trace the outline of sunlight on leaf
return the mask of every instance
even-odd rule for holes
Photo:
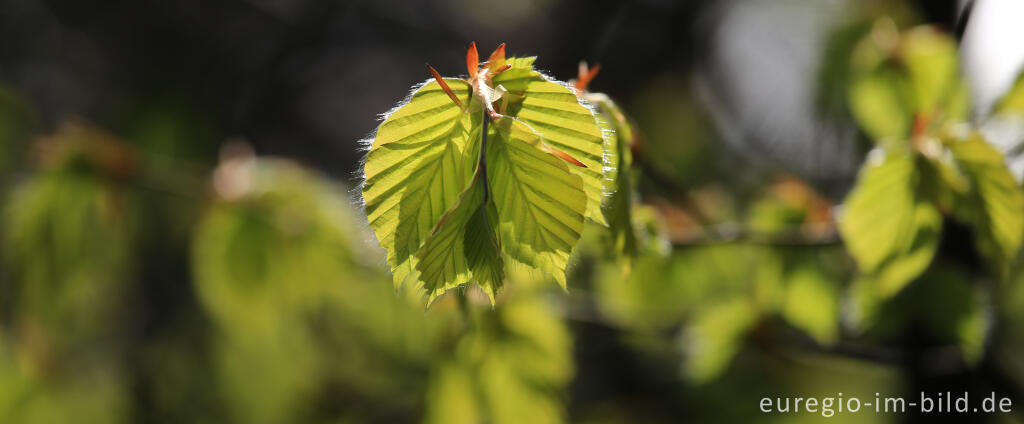
[[[688,356],[685,367],[688,376],[697,382],[706,382],[723,372],[742,345],[744,337],[749,329],[756,323],[757,311],[747,300],[735,298],[716,304],[706,306],[696,317],[688,329],[686,336],[688,343]]]
[[[884,295],[894,294],[923,271],[930,264],[936,250],[941,229],[941,217],[935,207],[920,197],[923,193],[920,187],[920,175],[916,169],[915,158],[907,153],[895,151],[883,153],[879,150],[863,167],[857,185],[845,200],[839,223],[839,229],[845,244],[861,270],[877,283],[877,289]]]
[[[367,217],[381,244],[388,252],[388,262],[392,269],[396,288],[401,286],[413,272],[416,260],[414,256],[436,225],[445,211],[454,204],[472,176],[475,156],[466,153],[480,136],[480,114],[464,111],[454,104],[435,81],[430,81],[415,91],[409,101],[391,113],[379,127],[364,166],[365,180],[362,191]],[[470,86],[462,80],[445,79],[460,98],[467,98]]]
[[[971,191],[955,201],[953,211],[956,217],[972,227],[978,248],[991,262],[999,275],[1005,276],[1009,270],[1009,262],[1016,257],[1024,237],[1024,195],[1018,186],[1016,181],[1005,164],[1003,155],[990,145],[978,134],[973,134],[964,140],[950,140],[946,143],[953,155],[954,159],[970,183]]]
[[[534,58],[505,58],[503,45],[481,66],[474,43],[467,54],[468,80],[444,79],[431,68],[435,78],[416,90],[410,100],[388,115],[377,131],[365,163],[365,181],[362,192],[370,224],[387,253],[396,288],[415,277],[419,286],[426,290],[429,303],[448,290],[472,282],[484,289],[492,301],[503,284],[504,255],[554,276],[564,288],[568,259],[582,233],[584,217],[606,226],[601,208],[604,202],[604,178],[610,167],[604,161],[604,135],[593,112],[582,104],[572,89],[533,70]],[[487,122],[492,127],[483,135]]]
[[[517,292],[497,306],[495,310],[473,313],[471,329],[460,341],[456,351],[457,362],[442,364],[434,373],[428,394],[427,423],[471,423],[482,422],[505,423],[560,423],[566,419],[560,393],[572,376],[571,338],[564,322],[553,315],[548,304],[535,292]]]

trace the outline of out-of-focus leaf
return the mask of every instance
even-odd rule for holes
[[[818,194],[804,182],[788,176],[783,176],[774,183],[767,187],[763,194],[758,196],[747,214],[746,220],[751,231],[756,234],[770,237],[775,234],[788,235],[798,234],[810,237],[821,237],[832,221],[831,203]]]
[[[805,264],[790,272],[787,279],[786,296],[781,311],[781,315],[794,326],[805,331],[820,343],[827,344],[834,342],[838,336],[839,324],[839,298],[837,286],[811,264]]]
[[[759,234],[769,234],[781,232],[798,228],[803,224],[806,218],[807,211],[782,202],[767,200],[757,201],[752,207],[748,215],[748,223],[751,229]]]
[[[231,336],[220,339],[217,343],[214,358],[217,365],[217,381],[220,395],[225,397],[227,409],[234,421],[249,423],[278,423],[288,421],[293,417],[309,415],[308,411],[303,410],[304,400],[313,393],[320,382],[316,370],[321,369],[314,361],[315,350],[303,332],[274,331],[243,339]]]
[[[839,229],[847,248],[863,273],[876,283],[876,288],[882,296],[892,295],[925,270],[930,263],[937,247],[941,228],[941,216],[936,208],[925,199],[915,158],[904,152],[893,151],[882,153],[877,149],[875,154],[863,167],[857,185],[845,201],[839,225]]]
[[[473,326],[456,347],[456,363],[443,364],[433,377],[427,410],[428,422],[463,423],[481,422],[506,423],[562,423],[566,418],[561,393],[573,374],[571,338],[563,322],[553,316],[549,305],[540,297],[535,294],[519,292],[506,298],[494,311],[473,312]],[[438,408],[465,408],[460,411],[445,411]],[[459,401],[469,401],[469,405],[458,404]]]
[[[705,382],[717,376],[724,370],[741,347],[746,333],[757,321],[758,311],[747,299],[733,298],[725,301],[705,306],[697,315],[687,330],[685,337],[687,356],[685,367],[688,376],[698,382]]]
[[[479,389],[469,368],[453,362],[446,362],[438,365],[434,371],[427,393],[427,414],[423,422],[428,423],[460,424],[464,423],[469,424],[482,422],[475,392]]]
[[[919,26],[901,33],[890,19],[881,18],[853,51],[850,63],[851,68],[848,92],[851,112],[865,132],[877,143],[883,140],[902,141],[909,139],[916,119],[925,124],[936,122],[960,122],[967,118],[969,97],[960,76],[956,46],[948,35],[931,26]]]
[[[637,204],[633,206],[632,211],[634,231],[637,241],[638,253],[642,254],[663,255],[668,255],[671,250],[671,243],[668,237],[668,233],[667,226],[663,218],[655,208],[648,205]]]
[[[951,152],[955,161],[970,184],[970,192],[955,200],[953,211],[957,218],[965,222],[972,228],[978,249],[990,260],[1000,276],[1007,275],[1010,261],[1017,256],[1024,234],[1024,195],[1006,165],[1002,154],[984,140],[980,134],[975,133],[963,140],[949,139],[946,144]]]
[[[692,293],[686,281],[671,275],[669,259],[657,256],[649,255],[637,259],[628,278],[624,278],[617,264],[607,264],[597,269],[596,286],[597,301],[602,314],[606,315],[618,324],[634,329],[655,329],[664,328],[677,324],[688,310],[686,295]]]
[[[912,225],[913,232],[898,255],[889,260],[868,277],[874,283],[878,291],[884,296],[892,295],[922,273],[932,262],[937,249],[942,227],[942,217],[935,207],[928,203],[919,201],[914,205]]]
[[[901,58],[913,87],[915,110],[932,120],[957,122],[965,120],[969,107],[966,86],[961,79],[956,42],[948,35],[933,26],[919,26],[904,32],[901,36]]]
[[[229,417],[240,422],[281,422],[303,417],[314,420],[322,401],[341,409],[340,418],[360,422],[376,417],[396,421],[408,421],[419,407],[428,371],[440,357],[446,338],[451,338],[452,305],[437,305],[424,320],[421,289],[405,284],[397,295],[378,265],[384,253],[360,247],[359,242],[369,236],[356,225],[343,190],[293,163],[281,159],[242,157],[227,159],[214,174],[215,197],[199,223],[193,243],[194,282],[201,306],[215,319],[218,337],[211,341],[212,383]],[[375,410],[385,403],[393,409]]]
[[[586,98],[598,106],[598,121],[603,130],[606,160],[611,166],[606,168],[604,190],[609,196],[603,208],[603,212],[608,224],[609,246],[623,263],[623,267],[628,270],[633,257],[637,254],[637,237],[634,230],[632,211],[634,205],[632,169],[632,156],[630,145],[633,139],[633,128],[619,107],[608,97],[599,93],[587,93]]]
[[[871,290],[871,285],[858,282],[852,287],[854,313],[851,324],[854,330],[884,337],[899,334],[923,323],[929,335],[937,342],[953,344],[959,347],[967,363],[976,363],[984,353],[988,331],[992,324],[985,296],[971,281],[971,277],[958,268],[941,264],[936,264],[895,297],[884,299]]]
[[[219,168],[215,181],[219,196],[198,225],[193,244],[193,263],[196,289],[203,305],[222,325],[252,334],[278,326],[278,314],[304,310],[315,304],[345,281],[357,281],[365,274],[361,252],[353,247],[359,235],[341,190],[304,171],[296,165],[280,160],[246,158],[229,161]]]
[[[874,140],[880,140],[888,138],[900,139],[910,133],[912,109],[910,105],[906,104],[906,93],[908,89],[908,85],[904,77],[890,67],[880,66],[879,68],[866,72],[852,80],[849,90],[850,108],[852,113],[866,133]]]
[[[55,134],[40,141],[44,168],[19,185],[7,200],[4,213],[3,253],[7,270],[12,278],[7,295],[14,300],[18,326],[37,335],[38,348],[63,350],[86,342],[91,347],[102,347],[88,342],[116,330],[117,310],[127,291],[126,284],[132,268],[133,243],[139,220],[135,194],[127,182],[132,172],[130,150],[108,133],[83,122],[69,122],[61,126]]]
[[[758,258],[755,273],[757,279],[754,289],[756,306],[764,312],[776,312],[792,326],[803,331],[820,343],[826,345],[835,341],[839,331],[839,281],[843,275],[834,262],[841,250],[823,248],[808,249],[791,247],[762,247],[757,250]]]
[[[613,263],[598,269],[595,284],[598,306],[603,314],[619,325],[635,331],[655,331],[668,329],[679,324],[701,304],[731,297],[747,296],[761,257],[755,247],[741,244],[692,247],[678,251],[667,257],[655,253],[640,256],[628,278],[624,278]]]
[[[892,21],[885,19],[877,20],[868,33],[853,50],[850,60],[850,80],[847,95],[849,99],[851,112],[861,127],[875,142],[888,138],[905,139],[909,134],[915,106],[912,102],[912,86],[906,75],[889,58],[897,53],[899,41],[899,32]]]
[[[129,419],[128,391],[117,378],[104,370],[79,368],[69,375],[65,375],[58,379],[50,379],[29,371],[12,356],[12,352],[0,340],[0,421],[5,423],[42,424],[62,422],[73,422],[87,424],[128,423]]]
[[[1010,89],[996,104],[992,113],[996,115],[1005,114],[1024,115],[1024,72],[1022,72]]]
[[[914,180],[915,174],[913,157],[906,154],[885,154],[881,157],[871,157],[862,169],[861,174],[856,186],[843,203],[842,215],[839,227],[847,247],[858,264],[865,271],[873,271],[889,258],[898,253],[905,244],[907,229],[911,227],[915,200],[914,191]]]

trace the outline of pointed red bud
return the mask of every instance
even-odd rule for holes
[[[598,73],[602,67],[598,64],[593,67],[588,69],[586,62],[580,62],[579,71],[577,79],[575,83],[575,88],[580,91],[585,90],[589,84]]]
[[[464,108],[463,104],[458,98],[450,87],[433,67],[428,64],[426,66],[435,79],[443,90],[455,104],[461,108]]]
[[[467,68],[470,78],[476,77],[478,71],[479,65],[479,57],[475,42],[472,42],[469,47],[466,57],[466,62]]]

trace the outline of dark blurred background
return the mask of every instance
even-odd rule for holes
[[[997,361],[996,354],[980,354],[976,368],[947,351],[963,340],[910,325],[881,336],[825,328],[821,334],[793,336],[794,328],[774,317],[737,325],[745,306],[727,304],[702,316],[701,297],[747,284],[761,287],[765,268],[813,257],[815,278],[828,281],[826,319],[842,327],[839,299],[853,271],[836,239],[767,252],[731,240],[704,249],[690,237],[705,224],[729,224],[752,216],[766,197],[839,203],[855,180],[869,143],[845,110],[843,80],[850,45],[842,31],[887,15],[899,25],[936,24],[957,40],[964,32],[965,1],[0,0],[0,171],[3,171],[5,212],[3,343],[0,343],[0,422],[817,422],[821,415],[761,415],[755,408],[761,396],[912,391],[916,387],[992,388],[1019,395],[1024,369],[1017,360]],[[381,116],[427,78],[424,62],[451,76],[463,74],[465,49],[474,40],[483,52],[507,42],[509,54],[537,56],[536,66],[560,81],[575,77],[580,60],[603,68],[589,88],[614,98],[637,125],[639,192],[663,229],[666,258],[638,261],[632,279],[651,282],[633,287],[602,275],[607,265],[581,257],[568,294],[520,281],[521,289],[495,310],[479,306],[467,325],[452,300],[426,312],[409,294],[395,294],[364,218],[352,207],[364,146],[359,141],[371,137]],[[956,271],[933,270],[938,279],[976,270],[975,252],[960,248],[971,237],[954,231],[944,246]],[[998,338],[991,316],[999,313],[949,308],[982,328],[981,342]],[[846,422],[930,421],[933,417],[837,415]],[[943,305],[918,287],[902,301]],[[704,328],[711,337],[696,345],[685,328]],[[1002,359],[1019,357],[1020,339],[1008,341]],[[987,417],[988,422],[1018,422],[1019,416]],[[941,363],[937,368],[914,364],[924,357]],[[492,331],[459,337],[465,327]],[[770,265],[742,258],[778,258]],[[922,316],[944,315],[922,305]]]

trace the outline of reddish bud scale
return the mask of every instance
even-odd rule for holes
[[[475,42],[472,42],[467,52],[466,60],[466,64],[467,68],[470,78],[474,78],[477,76],[479,65],[479,59],[478,52],[476,47]]]
[[[435,79],[439,84],[443,90],[455,104],[461,108],[464,108],[463,104],[458,98],[450,87],[444,80],[438,72],[431,66],[428,63],[426,66]]]

